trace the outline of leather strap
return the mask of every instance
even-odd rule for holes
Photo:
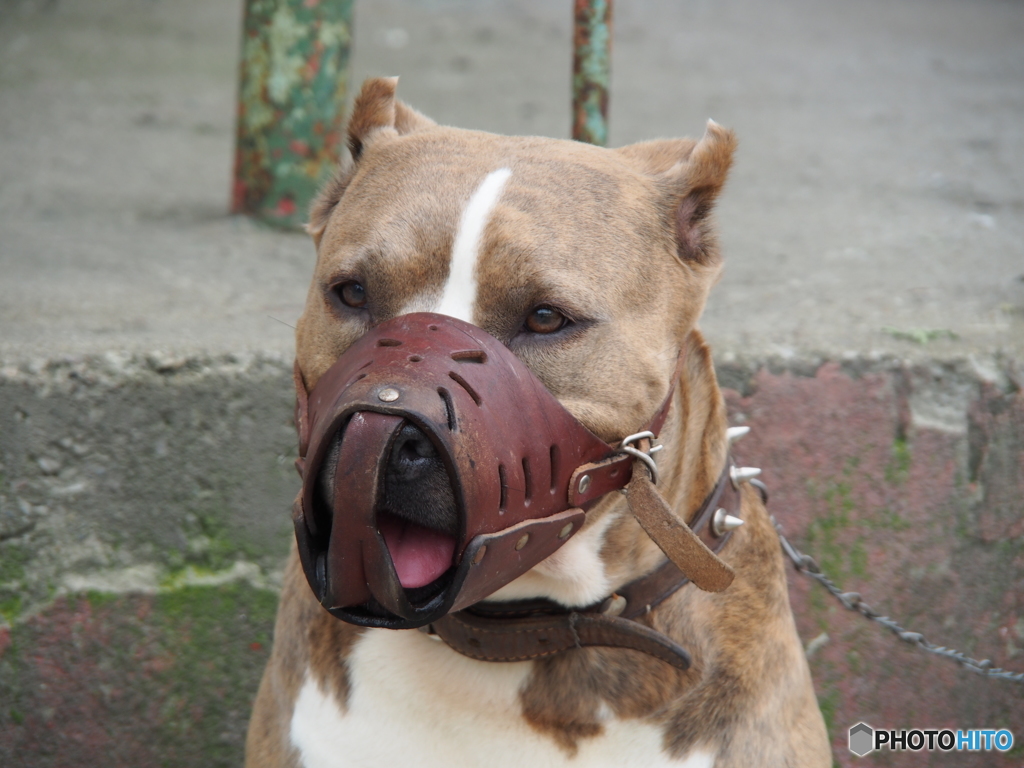
[[[681,571],[702,590],[716,592],[724,590],[732,583],[735,574],[731,568],[716,556],[694,531],[674,513],[657,490],[641,462],[637,461],[634,467],[633,477],[626,490],[630,511],[652,539]]]
[[[576,648],[593,646],[627,648],[637,650],[660,659],[684,671],[689,668],[691,660],[686,650],[666,636],[640,623],[619,617],[574,611],[563,615],[502,619],[487,618],[465,611],[446,616],[434,624],[435,632],[450,646],[461,654],[483,661],[523,661],[552,655]]]
[[[489,661],[522,661],[550,656],[576,648],[597,646],[634,649],[660,659],[683,671],[690,667],[690,655],[679,644],[639,621],[692,579],[670,559],[650,573],[626,585],[599,603],[579,610],[567,609],[545,599],[505,602],[481,602],[465,610],[447,615],[421,630],[436,635],[457,652],[475,659]],[[683,524],[697,543],[718,563],[714,553],[720,551],[731,536],[731,531],[716,537],[711,524],[715,511],[722,506],[739,517],[739,495],[730,480],[731,460],[726,466],[714,488],[693,517],[692,530]],[[647,470],[636,466],[636,478],[647,478]],[[703,579],[708,572],[690,568],[686,569]],[[654,492],[661,504],[666,503]]]

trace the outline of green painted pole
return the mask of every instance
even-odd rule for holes
[[[320,184],[329,176],[339,161],[344,107],[346,100],[353,0],[246,0],[243,26],[232,212],[252,215],[278,227],[298,228],[306,221],[308,207]]]
[[[574,25],[573,96],[573,125],[572,136],[576,140],[603,146],[607,145],[607,120],[612,31],[612,0],[575,0]]]

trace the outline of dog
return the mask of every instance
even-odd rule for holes
[[[689,523],[721,484],[728,453],[725,406],[697,321],[722,264],[711,215],[733,159],[735,136],[710,120],[703,138],[648,141],[614,150],[550,138],[502,136],[441,126],[396,99],[397,78],[367,80],[355,102],[347,132],[352,157],[313,204],[308,229],[319,254],[306,306],[297,326],[297,381],[302,401],[341,357],[380,324],[427,312],[472,324],[512,353],[572,417],[609,445],[644,428],[661,408],[666,414],[658,436],[657,489],[675,515]],[[645,766],[830,766],[829,740],[791,611],[779,541],[757,490],[740,481],[731,535],[718,552],[733,582],[715,593],[685,583],[632,622],[686,661],[675,663],[633,647],[579,646],[521,661],[489,661],[463,655],[430,631],[359,626],[335,618],[310,587],[315,579],[294,547],[287,565],[270,661],[263,676],[247,734],[247,767],[292,766]],[[486,605],[537,599],[573,610],[605,604],[626,586],[661,568],[666,556],[630,510],[634,493],[606,493],[590,505],[581,528],[550,555],[487,597]],[[398,515],[442,536],[457,529],[450,485],[437,480],[435,449],[407,424],[393,436],[386,501]],[[420,483],[390,485],[402,466],[426,466]],[[333,478],[327,468],[309,483],[328,496]],[[410,567],[437,571],[416,561],[399,574],[405,588]]]

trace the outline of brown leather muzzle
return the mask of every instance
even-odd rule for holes
[[[293,511],[299,554],[306,577],[321,604],[337,617],[358,625],[393,628],[417,628],[481,600],[548,557],[583,526],[584,508],[609,490],[625,486],[633,472],[630,458],[607,461],[618,452],[580,424],[506,346],[479,328],[446,316],[423,313],[399,316],[378,326],[353,344],[321,378],[308,396],[297,369],[297,424],[300,435],[299,468],[304,484]],[[404,589],[381,529],[388,463],[398,435],[410,423],[426,436],[443,465],[453,494],[459,527],[449,568],[428,587]],[[318,481],[327,456],[337,457],[330,505],[318,490]],[[585,490],[580,487],[577,470],[585,464],[595,468]]]

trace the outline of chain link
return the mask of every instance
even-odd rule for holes
[[[858,613],[888,629],[903,641],[927,652],[956,662],[965,668],[986,677],[1024,683],[1024,673],[1017,673],[994,667],[990,660],[977,660],[968,656],[960,651],[931,643],[920,633],[906,630],[889,617],[880,615],[861,599],[860,594],[855,592],[844,592],[830,579],[823,573],[813,557],[802,553],[788,541],[784,535],[780,525],[772,515],[771,520],[779,536],[783,551],[793,563],[797,571],[819,582],[848,610]]]

